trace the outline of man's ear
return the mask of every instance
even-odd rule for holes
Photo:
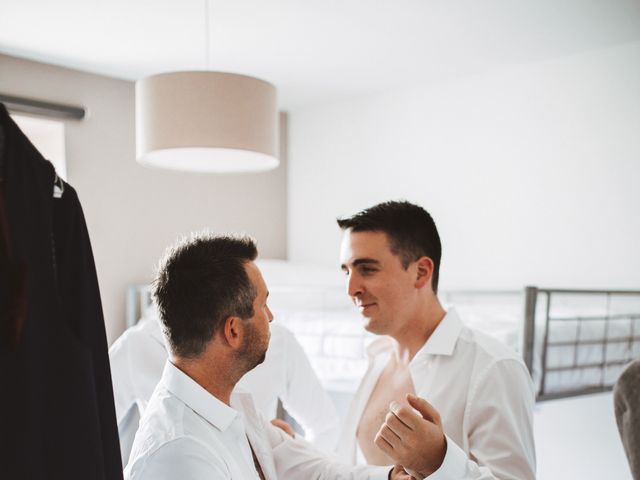
[[[415,284],[416,288],[422,288],[428,285],[431,286],[432,277],[435,267],[433,260],[430,258],[425,256],[421,256],[416,262],[417,269],[416,282]]]
[[[221,334],[225,343],[233,348],[237,348],[240,344],[242,332],[242,321],[239,317],[235,316],[230,316],[225,319]]]

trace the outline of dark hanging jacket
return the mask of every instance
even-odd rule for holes
[[[123,479],[104,322],[93,256],[83,213],[76,192],[66,183],[62,198],[53,198],[54,170],[22,133],[0,104],[0,219],[0,477],[10,479]]]

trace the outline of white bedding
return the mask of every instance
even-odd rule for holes
[[[347,297],[342,276],[337,270],[306,266],[293,266],[283,261],[263,261],[260,265],[270,290],[270,304],[277,320],[284,324],[294,332],[305,349],[321,380],[331,390],[348,392],[354,390],[366,367],[365,347],[371,336],[363,331],[359,315]],[[524,322],[524,292],[509,292],[468,292],[464,293],[446,292],[440,295],[446,307],[454,306],[466,324],[496,338],[522,354]],[[547,352],[546,368],[602,363],[604,359],[624,361],[640,354],[640,341],[632,343],[550,346]],[[640,297],[557,295],[553,299],[550,309],[550,317],[594,316],[612,314],[640,313]],[[610,320],[608,328],[603,321],[564,321],[550,323],[549,341],[579,342],[628,337],[633,331],[640,337],[640,318],[634,319]],[[623,365],[604,368],[599,367],[547,372],[545,392],[549,394],[592,386],[613,383]],[[540,386],[546,298],[540,294],[536,320],[536,345],[534,351],[534,381]]]
[[[366,368],[365,346],[373,337],[364,331],[360,316],[346,294],[343,274],[337,269],[295,264],[280,260],[258,260],[270,292],[269,303],[276,320],[292,330],[302,345],[319,377],[328,390],[348,394],[354,391]],[[444,292],[439,295],[446,309],[454,305],[465,324],[496,338],[522,354],[524,322],[524,292]],[[563,295],[553,297],[549,316],[556,318],[618,314],[640,313],[640,296]],[[546,364],[548,368],[599,363],[640,357],[640,340],[630,343],[613,343],[609,344],[550,346],[547,352]],[[579,342],[628,337],[633,333],[640,337],[640,318],[624,318],[610,321],[607,328],[604,321],[573,321],[552,322],[549,331],[549,341]],[[602,384],[611,384],[617,377],[624,365],[604,368],[586,368],[546,373],[545,393],[549,394]],[[534,351],[533,381],[540,386],[546,301],[544,295],[540,295],[536,316],[536,343]]]

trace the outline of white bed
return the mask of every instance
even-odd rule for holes
[[[521,291],[448,291],[439,295],[446,308],[455,307],[465,323],[498,339],[522,354],[538,389],[538,399],[543,400],[609,390],[626,363],[640,356],[640,292],[590,291],[538,289],[530,287]],[[292,330],[304,348],[324,386],[336,395],[351,396],[366,368],[365,347],[372,337],[362,329],[360,316],[346,294],[343,274],[337,270],[297,264],[279,260],[259,260],[259,264],[270,291],[270,305],[276,320]],[[134,323],[149,304],[149,288],[144,286],[132,287],[128,295],[128,323]]]

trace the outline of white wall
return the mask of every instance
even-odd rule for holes
[[[125,329],[125,291],[130,284],[147,282],[152,279],[154,267],[166,247],[175,241],[179,234],[206,228],[220,232],[245,232],[257,239],[262,257],[284,258],[286,254],[286,157],[277,170],[261,174],[216,176],[153,170],[138,165],[135,160],[134,83],[6,56],[0,54],[0,93],[84,106],[88,109],[87,118],[81,121],[65,121],[68,181],[77,191],[83,207],[92,243],[101,291],[107,332],[110,343]]]
[[[442,285],[446,288],[518,288],[528,283],[541,286],[640,288],[640,42],[547,61],[523,65],[458,80],[454,83],[387,92],[339,103],[292,111],[291,116],[289,178],[289,259],[337,266],[339,233],[334,219],[384,200],[404,198],[422,205],[434,215],[443,241]]]

